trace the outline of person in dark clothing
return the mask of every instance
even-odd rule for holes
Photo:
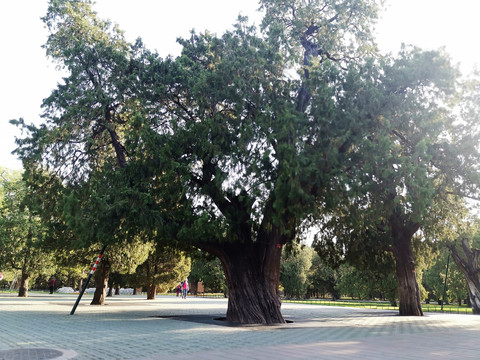
[[[50,294],[53,294],[55,282],[55,278],[52,276],[49,281],[49,284]]]

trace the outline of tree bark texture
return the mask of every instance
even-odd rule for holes
[[[22,273],[21,277],[20,282],[18,297],[28,297],[28,290],[30,275],[28,274]]]
[[[280,263],[282,244],[269,241],[257,241],[253,242],[226,243],[215,253],[221,260],[225,273],[229,291],[228,306],[226,317],[227,321],[245,324],[267,324],[286,323],[281,313],[281,302],[278,294]]]
[[[412,247],[412,238],[414,234],[418,229],[417,224],[403,224],[398,220],[392,222],[392,234],[394,241],[393,252],[396,262],[396,272],[398,284],[399,304],[399,314],[402,316],[423,316],[420,293],[415,271],[415,264]]]
[[[470,302],[474,314],[480,314],[480,264],[479,260],[480,256],[480,249],[469,249],[468,241],[465,237],[462,241],[461,247],[463,251],[462,255],[455,246],[450,246],[452,257],[455,263],[462,272],[466,278]]]
[[[149,259],[147,259],[146,264],[147,264],[146,269],[146,284],[147,296],[147,300],[155,300],[156,296],[156,291],[157,287],[154,280],[155,274],[155,267],[150,265]]]
[[[110,269],[110,265],[108,259],[104,258],[100,263],[95,273],[95,287],[96,289],[92,300],[91,305],[104,305],[107,291]]]
[[[155,300],[156,298],[156,291],[157,287],[155,284],[151,283],[150,282],[147,286],[147,300]]]

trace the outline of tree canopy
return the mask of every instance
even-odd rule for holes
[[[229,288],[228,320],[244,323],[283,323],[278,295],[282,248],[298,241],[305,220],[322,218],[345,238],[345,247],[360,243],[355,239],[388,239],[399,265],[403,272],[411,261],[411,237],[421,226],[434,200],[442,194],[477,190],[478,161],[474,134],[467,144],[451,131],[477,119],[471,106],[464,109],[463,123],[455,124],[450,100],[455,93],[456,75],[444,53],[405,48],[396,58],[377,55],[371,31],[383,2],[372,0],[287,1],[260,0],[265,16],[259,32],[242,17],[221,36],[191,32],[190,38],[178,40],[184,49],[179,57],[163,59],[145,48],[140,40],[129,45],[118,28],[98,18],[89,0],[52,0],[44,20],[51,34],[45,46],[48,55],[69,74],[44,102],[44,125],[28,126],[21,120],[15,121],[31,132],[29,136],[19,141],[18,151],[33,173],[41,168],[60,177],[66,189],[61,195],[67,222],[85,244],[94,241],[115,243],[147,233],[146,239],[183,246],[192,245],[220,258]],[[407,304],[415,300],[400,296],[406,312],[416,312]],[[455,174],[445,173],[453,163],[458,170]]]

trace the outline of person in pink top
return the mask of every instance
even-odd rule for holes
[[[182,298],[185,299],[186,299],[189,288],[188,283],[188,279],[187,279],[183,282],[182,289]]]

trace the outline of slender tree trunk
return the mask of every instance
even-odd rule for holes
[[[281,313],[281,303],[278,292],[280,269],[281,245],[270,241],[258,241],[254,243],[233,243],[225,244],[220,251],[215,252],[220,259],[224,268],[229,291],[228,306],[226,317],[228,321],[244,324],[265,324],[286,323]]]
[[[112,277],[109,276],[109,278],[107,286],[107,293],[106,297],[112,297],[113,295],[113,282]]]
[[[30,277],[30,275],[25,273],[22,273],[20,281],[19,291],[18,293],[18,297],[28,297],[28,289]]]
[[[469,249],[468,241],[465,237],[462,241],[461,246],[464,254],[460,254],[455,245],[449,247],[452,254],[452,258],[467,280],[467,285],[470,303],[474,314],[480,314],[480,250],[476,249]]]
[[[155,269],[154,271],[150,264],[149,259],[147,259],[146,274],[146,280],[147,296],[147,300],[155,300],[156,296],[156,288],[157,288],[154,282]]]
[[[415,266],[412,249],[411,238],[407,236],[402,239],[398,239],[395,244],[393,252],[396,260],[396,272],[398,283],[399,305],[399,314],[403,316],[423,316],[419,287],[416,279]]]
[[[108,262],[108,259],[104,258],[100,263],[95,273],[95,285],[96,289],[92,300],[91,305],[105,305],[105,300],[108,283],[110,270],[110,266]]]

